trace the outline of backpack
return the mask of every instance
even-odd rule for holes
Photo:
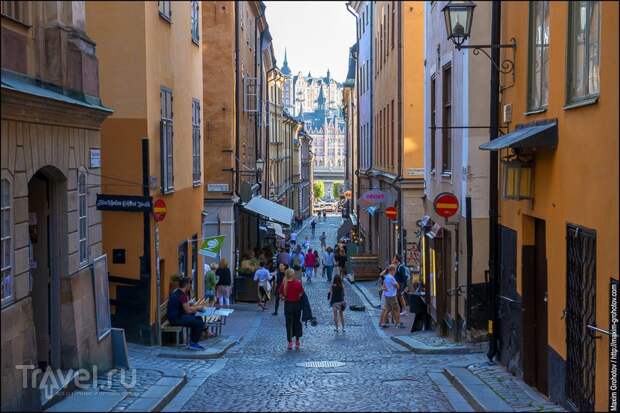
[[[411,276],[411,272],[409,268],[405,265],[404,264],[400,264],[399,271],[401,266],[403,269],[404,267],[404,278],[402,281],[406,284],[408,280],[409,280]]]

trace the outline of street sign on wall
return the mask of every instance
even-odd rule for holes
[[[452,193],[445,192],[437,195],[433,203],[435,211],[438,215],[443,217],[448,218],[456,214],[458,210],[459,206],[458,198]]]
[[[159,198],[154,202],[153,207],[153,212],[155,222],[159,222],[163,221],[166,215],[167,211],[167,207],[165,202],[163,199]]]
[[[397,211],[395,207],[391,206],[384,209],[386,210],[384,211],[387,218],[391,220],[395,220],[397,217]]]
[[[97,194],[96,203],[96,210],[113,211],[144,212],[150,212],[152,208],[152,200],[150,197],[138,196],[116,195]]]

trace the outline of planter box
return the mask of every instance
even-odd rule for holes
[[[351,272],[353,273],[355,281],[359,281],[370,280],[375,281],[379,277],[378,256],[374,255],[358,255],[354,256],[350,256],[350,260]]]

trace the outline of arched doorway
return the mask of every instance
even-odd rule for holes
[[[60,278],[65,266],[66,256],[65,246],[66,198],[66,177],[57,169],[51,166],[47,166],[42,168],[33,175],[28,184],[30,267],[33,310],[38,367],[44,369],[48,366],[55,368],[61,368],[61,361]]]

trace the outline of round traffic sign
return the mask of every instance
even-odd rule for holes
[[[166,216],[167,208],[166,204],[163,199],[160,198],[156,200],[155,201],[153,205],[153,212],[154,218],[156,222],[160,222],[164,220],[165,216]]]
[[[438,215],[443,217],[448,218],[456,214],[458,210],[459,206],[458,198],[452,193],[445,192],[437,195],[433,203],[435,211]]]
[[[384,212],[387,218],[392,220],[396,219],[397,215],[397,211],[395,207],[391,206],[390,207],[386,207]]]

